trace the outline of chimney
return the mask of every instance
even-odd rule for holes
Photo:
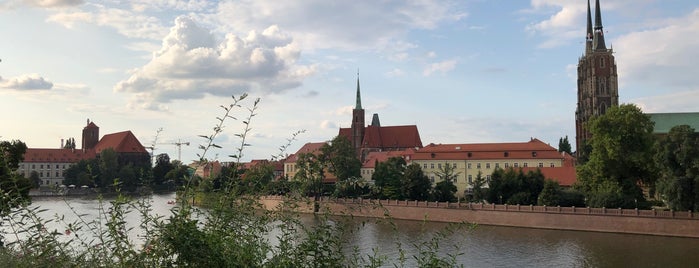
[[[63,148],[64,146],[64,139],[61,139],[61,147],[59,148]]]

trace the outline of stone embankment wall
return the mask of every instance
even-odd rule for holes
[[[397,219],[416,220],[425,220],[441,222],[465,222],[488,225],[567,230],[606,232],[688,237],[699,238],[699,214],[686,211],[667,211],[624,209],[531,206],[505,205],[496,205],[438,202],[354,199],[333,199],[325,198],[320,201],[320,209],[336,215],[350,215],[368,217],[389,217]],[[282,196],[265,196],[260,199],[261,203],[269,210],[278,209],[282,203],[287,202]],[[313,205],[311,201],[295,201],[295,210],[305,213],[313,213]]]

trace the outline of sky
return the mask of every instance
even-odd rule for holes
[[[0,140],[22,139],[30,148],[59,148],[62,139],[74,137],[80,147],[81,132],[88,119],[100,126],[100,135],[131,130],[144,146],[151,146],[160,128],[154,154],[166,153],[177,160],[177,142],[190,142],[190,146],[181,145],[183,162],[190,162],[203,152],[197,147],[206,141],[198,135],[209,135],[233,97],[246,93],[250,96],[234,109],[216,143],[223,148],[206,152],[206,158],[228,161],[242,142],[239,136],[255,99],[260,100],[246,137],[242,160],[269,158],[274,155],[291,154],[307,142],[329,141],[338,134],[338,127],[350,127],[358,74],[367,124],[377,112],[382,125],[417,125],[424,145],[435,143],[525,142],[535,137],[556,147],[560,138],[568,136],[574,148],[577,62],[584,51],[587,0],[489,0],[431,1],[427,0],[347,1],[304,0],[292,1],[259,0],[233,1],[175,0],[5,0],[0,3]],[[647,112],[698,112],[699,96],[699,37],[699,2],[692,0],[600,0],[607,47],[614,48],[618,71],[620,103],[634,103]],[[297,131],[302,131],[284,152],[279,151]]]

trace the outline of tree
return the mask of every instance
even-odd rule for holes
[[[37,171],[32,171],[30,174],[29,179],[32,183],[32,187],[34,188],[38,188],[41,184],[42,181]]]
[[[322,181],[324,177],[324,166],[320,159],[315,155],[311,153],[302,153],[297,156],[296,167],[298,171],[294,176],[294,180],[301,182],[302,187],[302,191],[308,195],[319,197],[322,189]]]
[[[99,157],[98,166],[100,171],[100,175],[98,183],[99,187],[104,188],[113,185],[115,179],[117,179],[120,167],[119,166],[117,153],[113,149],[109,148],[100,152]]]
[[[694,129],[687,125],[680,125],[672,128],[666,137],[659,141],[657,148],[656,159],[659,165],[660,178],[658,182],[658,191],[663,200],[665,200],[670,208],[676,210],[688,210],[699,211],[699,135],[696,134]]]
[[[27,148],[26,144],[18,140],[11,141],[0,141],[0,216],[3,216],[10,208],[15,207],[29,200],[29,191],[32,185],[31,181],[15,172],[19,167],[19,163],[23,161]],[[0,245],[3,243],[0,239]]]
[[[458,188],[454,184],[454,180],[458,177],[459,173],[454,171],[457,169],[454,165],[450,165],[449,163],[445,163],[445,165],[441,165],[435,174],[438,178],[440,180],[436,183],[432,193],[432,200],[443,202],[448,201],[452,202],[457,200],[455,194]]]
[[[543,174],[538,169],[536,172],[532,171],[525,174],[521,169],[516,170],[512,168],[506,170],[496,169],[491,176],[488,193],[486,197],[487,201],[491,203],[505,203],[514,205],[517,204],[524,205],[535,204],[539,195],[543,188],[544,180]]]
[[[165,153],[161,153],[156,156],[156,164],[153,168],[153,183],[156,185],[160,185],[166,181],[165,175],[173,169],[174,169],[174,164],[170,163],[170,159],[169,155]]]
[[[349,178],[356,177],[360,177],[361,166],[361,162],[357,157],[356,151],[349,140],[344,136],[340,136],[338,135],[329,143],[324,144],[321,148],[321,157],[323,162],[327,162],[329,167],[329,171],[335,175],[339,181],[343,181]]]
[[[656,178],[656,168],[653,159],[653,147],[655,140],[652,133],[654,124],[638,107],[632,104],[626,104],[616,107],[612,107],[603,115],[594,118],[586,125],[592,136],[589,141],[592,150],[586,163],[578,166],[578,182],[576,186],[586,195],[587,199],[603,203],[589,203],[588,205],[595,206],[633,208],[638,204],[645,205],[645,200],[640,184],[652,185]]]
[[[402,195],[401,192],[401,178],[402,178],[406,168],[406,161],[401,157],[392,157],[383,162],[376,163],[375,167],[375,171],[372,175],[372,179],[376,187],[376,194],[378,198],[401,199]]]
[[[546,179],[542,190],[538,197],[537,204],[539,205],[552,206],[556,206],[560,204],[561,195],[561,191],[560,186],[555,180]]]
[[[431,183],[428,177],[424,173],[421,168],[419,164],[414,163],[407,166],[403,175],[401,182],[401,191],[402,195],[400,199],[419,200],[419,201],[428,200],[431,188]]]
[[[256,194],[260,194],[268,185],[274,178],[274,166],[269,163],[261,163],[254,166],[247,170],[245,170],[242,179],[243,184],[245,185],[248,193]]]
[[[484,187],[487,183],[481,172],[479,171],[474,181],[471,183],[472,187],[472,194],[473,192],[472,200],[476,202],[482,202],[483,199],[485,199],[487,192],[488,189]]]
[[[570,143],[569,142],[568,137],[566,134],[565,138],[560,138],[559,140],[558,151],[561,152],[565,152],[569,154],[572,154],[572,147]]]

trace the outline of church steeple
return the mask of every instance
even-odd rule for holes
[[[590,0],[588,0],[587,3],[587,22],[586,41],[586,53],[590,53],[592,49],[593,32],[592,21],[591,11],[590,4]]]
[[[594,50],[606,50],[601,16],[601,12],[599,0],[596,0],[595,16],[594,33],[593,46]]]
[[[356,98],[356,102],[355,109],[362,109],[361,102],[360,88],[359,75],[359,71],[357,74],[357,81]]]

